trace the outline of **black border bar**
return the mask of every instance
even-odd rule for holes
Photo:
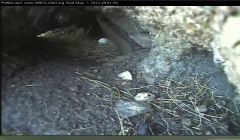
[[[212,5],[223,6],[234,5],[232,6],[239,5],[240,5],[240,0],[112,0],[108,1],[100,0],[90,0],[70,1],[60,1],[56,0],[46,1],[35,1],[31,0],[33,1],[1,1],[1,6],[132,6],[153,6],[157,5],[170,6],[172,5],[177,6],[175,5],[184,6],[190,5],[194,6],[198,5],[203,6],[208,6]]]

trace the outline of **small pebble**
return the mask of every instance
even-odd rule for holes
[[[93,73],[94,72],[96,73],[100,71],[97,69],[93,69]]]
[[[201,113],[205,113],[207,110],[207,109],[206,105],[199,105],[201,106],[197,106],[196,109],[197,110]]]
[[[122,86],[127,85],[127,82],[125,81],[121,83]]]
[[[133,98],[137,101],[150,101],[154,99],[155,99],[155,95],[150,93],[144,92],[140,93],[139,93]]]
[[[122,80],[126,80],[129,81],[133,79],[132,76],[132,74],[128,71],[124,71],[126,72],[123,72],[119,74],[118,73],[118,77],[122,79]]]
[[[143,77],[146,82],[151,85],[153,85],[155,82],[155,78],[144,75]]]
[[[15,85],[11,85],[10,87],[13,88],[11,87],[15,87]]]
[[[187,118],[183,118],[181,121],[183,125],[188,127],[191,126],[192,122],[191,119]]]
[[[126,118],[139,115],[142,114],[152,111],[152,108],[150,104],[143,102],[139,102],[123,100],[122,101],[121,99],[116,102],[115,107],[120,116],[123,116],[121,117]]]
[[[78,90],[78,88],[76,87],[69,87],[69,90],[73,92]]]
[[[240,94],[234,97],[236,98],[233,99],[236,103],[240,103]]]
[[[204,133],[206,134],[204,135],[213,135],[212,132],[208,131]]]

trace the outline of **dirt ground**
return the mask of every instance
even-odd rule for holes
[[[236,134],[235,130],[230,130],[236,120],[233,120],[231,124],[228,114],[232,113],[225,106],[231,102],[230,98],[224,97],[225,92],[233,93],[224,75],[218,67],[212,62],[212,58],[210,53],[198,51],[193,54],[189,54],[182,59],[181,67],[172,71],[176,76],[171,77],[167,76],[159,78],[152,83],[147,82],[139,68],[140,63],[144,60],[149,59],[149,54],[141,50],[129,55],[114,54],[111,60],[105,60],[106,57],[111,58],[102,54],[101,58],[97,58],[97,50],[89,56],[84,58],[73,55],[67,55],[66,49],[59,49],[58,53],[54,53],[48,47],[47,51],[33,50],[29,49],[29,55],[25,49],[23,55],[30,57],[31,61],[26,61],[8,56],[3,56],[2,69],[2,129],[2,134],[11,134],[55,135],[117,135],[121,134],[130,135],[229,135]],[[133,96],[141,92],[150,92],[156,95],[157,99],[151,103],[154,110],[150,112],[127,118],[121,118],[116,111],[115,106],[116,101],[120,98],[122,99],[133,100]],[[202,117],[202,122],[199,122],[199,117],[196,112],[187,111],[184,105],[193,106],[187,103],[190,97],[195,97],[196,105],[207,104],[208,107],[213,109],[205,112],[208,116]],[[126,70],[130,71],[133,76],[133,81],[125,81],[116,76]],[[220,109],[212,103],[210,89],[220,94],[214,101],[219,102]],[[183,124],[183,120],[192,119],[192,116],[196,118],[186,126]],[[79,51],[79,56],[82,56],[87,52]],[[97,40],[89,40],[96,43],[94,47],[97,47]],[[176,100],[170,99],[172,95]],[[128,96],[127,90],[132,96]],[[178,100],[181,100],[179,107]],[[10,61],[14,61],[11,66]],[[189,76],[193,78],[186,78]],[[227,96],[234,96],[230,94]],[[17,53],[21,56],[20,52]]]
[[[72,39],[70,42],[62,41],[53,37],[49,39],[40,38],[32,41],[20,50],[14,51],[8,54],[2,54],[1,72],[1,119],[2,123],[1,132],[6,135],[240,135],[240,116],[238,108],[231,99],[236,95],[234,87],[228,81],[220,65],[216,65],[213,61],[213,54],[208,50],[200,49],[196,46],[174,38],[165,38],[164,33],[163,36],[161,47],[157,45],[148,50],[137,50],[130,54],[125,54],[120,53],[116,45],[112,43],[102,46],[98,44],[98,38],[89,38],[85,36],[76,42]],[[150,111],[145,112],[129,117],[122,117],[116,104],[120,101],[125,101],[134,102],[134,96],[143,92],[150,93],[156,96],[154,99],[145,103],[152,107]],[[132,76],[132,80],[126,81],[117,76],[124,71],[129,71]],[[126,107],[127,112],[136,111],[127,106]]]

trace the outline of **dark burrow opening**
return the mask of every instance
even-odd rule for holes
[[[86,7],[59,7],[54,7],[3,7],[1,10],[1,46],[2,54],[1,52],[3,72],[3,77],[8,76],[12,77],[15,71],[21,70],[28,66],[32,66],[43,62],[54,61],[65,61],[74,60],[76,63],[85,67],[97,66],[117,56],[122,54],[122,53],[113,42],[104,44],[99,43],[99,39],[104,38],[102,39],[108,38],[101,28],[96,18],[100,11],[99,10]]]
[[[72,8],[61,8],[61,10],[54,7],[53,6],[52,11],[48,13],[44,11],[45,9],[38,8],[34,9],[20,9],[20,13],[22,10],[22,16],[12,12],[13,14],[8,14],[9,17],[2,16],[1,33],[2,43],[1,47],[3,56],[11,56],[28,61],[33,61],[40,60],[47,57],[48,55],[51,59],[55,59],[71,57],[71,54],[67,53],[71,46],[76,45],[73,47],[84,47],[80,45],[82,40],[86,38],[87,39],[91,39],[91,41],[96,41],[101,38],[106,37],[105,36],[96,20],[96,19],[92,13],[88,12],[84,9],[80,9],[76,10],[81,14],[73,14],[74,10],[66,10]],[[36,10],[33,16],[37,16],[38,13],[42,17],[35,17],[35,19],[31,19],[32,17],[28,15],[31,11]],[[38,37],[36,36],[47,31],[50,33],[43,37]],[[17,18],[13,21],[9,20],[10,16],[16,17],[21,16],[21,18]],[[45,19],[46,13],[50,17]],[[55,18],[55,20],[47,20],[50,18]],[[77,34],[77,30],[81,30],[81,32]],[[17,13],[19,11],[15,9]],[[6,11],[8,10],[6,7]],[[47,9],[51,10],[51,8]],[[72,17],[68,17],[72,15]]]

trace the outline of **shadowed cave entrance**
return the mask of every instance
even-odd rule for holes
[[[92,12],[87,11],[82,8],[68,10],[72,8],[66,8],[60,9],[54,8],[42,9],[38,7],[30,9],[18,9],[22,15],[18,15],[18,13],[14,13],[3,16],[2,30],[3,41],[2,45],[3,55],[2,55],[4,60],[11,56],[28,61],[32,63],[37,63],[37,61],[41,61],[65,59],[74,59],[82,62],[82,64],[94,65],[104,60],[106,61],[106,57],[111,58],[116,55],[121,54],[117,49],[115,43],[109,43],[104,46],[99,46],[98,39],[106,37]],[[16,24],[9,20],[10,16],[16,17],[19,16],[23,16],[20,18],[16,18]],[[33,16],[41,15],[40,16],[33,18],[28,14],[35,12]],[[46,14],[50,18],[45,18]],[[50,20],[51,18],[55,18],[55,20]],[[48,12],[44,10],[50,10]],[[6,11],[8,10],[6,7]]]

